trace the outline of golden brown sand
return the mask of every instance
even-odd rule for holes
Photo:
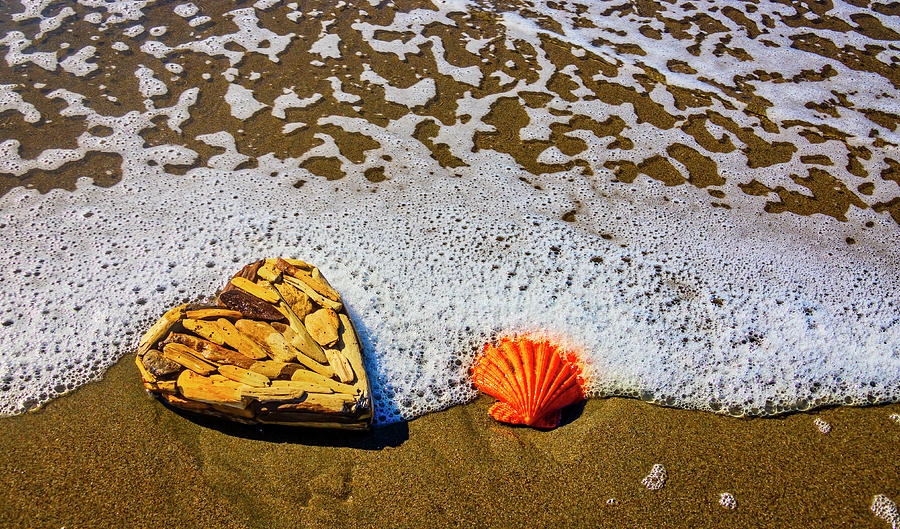
[[[307,527],[816,527],[889,528],[868,509],[876,493],[900,502],[900,425],[889,419],[900,404],[865,408],[838,408],[774,418],[746,420],[657,406],[629,399],[593,400],[570,412],[563,427],[547,432],[499,425],[487,416],[488,398],[364,435],[237,427],[178,414],[145,395],[129,354],[98,383],[89,384],[33,413],[0,420],[0,528]],[[654,154],[635,164],[618,155],[634,147],[622,134],[626,122],[614,115],[604,122],[580,114],[555,128],[550,140],[519,141],[518,130],[528,123],[528,109],[543,106],[552,97],[575,100],[563,77],[548,92],[498,98],[485,120],[497,130],[473,137],[474,148],[508,154],[536,176],[528,184],[541,189],[541,175],[575,167],[539,164],[538,155],[551,144],[573,154],[587,147],[567,133],[588,130],[611,141],[604,166],[625,186],[639,177],[707,189],[711,207],[732,207],[722,187],[726,180],[709,158],[660,134]],[[791,160],[796,146],[765,140],[767,100],[740,85],[722,88],[762,121],[749,128],[712,109],[714,100],[701,91],[666,85],[658,72],[646,66],[642,93],[593,78],[600,73],[612,80],[618,68],[595,54],[576,55],[566,42],[545,34],[545,52],[559,70],[571,64],[595,97],[612,106],[630,103],[639,119],[663,131],[679,127],[712,154],[742,151],[750,166],[764,168]],[[234,121],[223,102],[225,58],[181,57],[186,72],[157,103],[168,106],[186,87],[203,86],[205,90],[181,136],[159,123],[142,133],[147,146],[182,144],[198,152],[197,168],[220,152],[195,138],[225,129],[232,131],[249,167],[267,153],[296,158],[322,143],[317,134],[331,135],[346,159],[359,162],[379,144],[367,136],[326,125],[299,129],[290,135],[272,134],[285,124],[263,111],[245,123]],[[739,185],[742,193],[761,197],[758,208],[772,214],[818,215],[843,221],[851,208],[871,209],[900,221],[896,188],[881,189],[898,177],[894,167],[867,163],[873,153],[843,135],[810,123],[794,122],[812,143],[841,142],[835,161],[823,156],[800,159],[811,166],[846,162],[849,172],[867,180],[854,191],[816,167],[774,190],[755,180]],[[477,98],[503,92],[495,72],[523,80],[534,74],[534,56],[500,46],[474,57],[464,52],[458,32],[494,39],[497,25],[489,14],[459,17],[457,28],[438,26],[428,29],[445,38],[447,58],[460,67],[479,65],[486,79],[478,89],[438,77],[439,98],[415,112],[426,116],[413,133],[448,172],[465,165],[447,144],[435,142],[439,124],[457,121],[455,99],[470,90]],[[303,69],[313,58],[306,45],[289,48],[278,66],[252,55],[240,68],[263,73],[257,81],[241,78],[261,100],[272,101],[288,83],[302,96],[331,90],[325,79],[334,74],[357,80],[366,61],[396,86],[411,86],[418,72],[438,69],[428,52],[401,59],[376,52],[348,28],[357,15],[351,12],[334,23],[347,51],[365,50],[360,58],[350,53],[320,70]],[[107,41],[93,43],[118,67],[115,76],[64,77],[64,86],[78,93],[116,95],[116,103],[94,96],[89,103],[104,116],[144,108],[135,92],[133,72],[146,55],[109,53]],[[0,174],[0,195],[17,186],[72,189],[77,178],[89,174],[97,185],[110,186],[119,181],[121,159],[115,154],[95,152],[52,173],[36,169],[19,176]],[[795,44],[896,81],[900,69],[881,63],[871,50],[840,50],[817,33],[834,23],[829,2],[794,3],[799,13],[785,23],[810,25],[809,34]],[[19,139],[26,160],[49,148],[72,148],[87,126],[71,118],[30,124],[13,112],[0,118],[4,139]],[[379,125],[411,112],[402,105],[383,103],[379,93],[347,81],[343,89],[362,98],[359,108],[326,97],[321,104],[289,110],[290,121],[316,123],[323,116],[364,117]],[[44,116],[56,117],[61,105],[43,94],[62,84],[56,76],[31,66],[20,90]],[[298,26],[284,22],[284,5],[264,16],[266,26],[315,38],[322,21],[305,17]],[[171,24],[171,41],[187,41],[173,21],[171,1],[148,6],[144,25]],[[335,157],[311,157],[302,166],[319,177],[337,180],[347,176]],[[659,18],[672,32],[688,22],[662,19],[662,2],[633,2],[640,15]],[[661,490],[650,491],[640,483],[654,464],[664,464],[669,479]],[[671,115],[648,95],[655,88],[671,92],[681,114]],[[394,8],[380,7],[365,16],[369,23],[388,24]],[[61,30],[48,36],[41,48],[54,50],[73,36]],[[231,2],[197,2],[218,21]],[[864,109],[872,121],[896,128],[896,116]],[[385,179],[385,167],[372,166],[362,175],[373,184]],[[9,21],[20,5],[13,1],[0,6],[0,21]],[[730,511],[717,503],[722,492],[734,494],[738,507]],[[21,82],[19,70],[0,70],[3,83]],[[831,424],[831,433],[819,433],[815,417]],[[397,10],[409,11],[419,3],[397,0]],[[818,73],[804,71],[801,81],[819,82]],[[77,34],[90,35],[95,29],[80,21]],[[707,133],[707,121],[720,130],[721,139]],[[499,2],[497,10],[514,9],[519,2]],[[665,153],[685,167],[681,171],[661,155]],[[756,24],[744,17],[748,32],[758,32]],[[842,113],[850,103],[835,93]],[[669,68],[691,74],[687,63]],[[858,32],[884,30],[869,23]],[[874,147],[897,147],[879,138]],[[412,36],[383,34],[384,41]],[[199,77],[206,71],[215,74],[209,83]],[[586,176],[600,169],[582,164]],[[554,20],[539,21],[553,31]],[[166,167],[182,173],[191,167]],[[562,216],[575,221],[575,210]]]
[[[900,404],[863,408],[838,408],[774,418],[747,420],[663,407],[627,399],[590,400],[580,409],[570,410],[559,429],[543,431],[499,425],[487,416],[490,397],[367,434],[241,427],[180,415],[145,395],[129,355],[98,383],[90,384],[34,413],[0,420],[0,527],[491,527],[854,527],[889,528],[868,509],[875,493],[900,498],[900,426],[888,417],[900,411]],[[640,483],[657,462],[665,466],[668,478],[662,490],[650,491]],[[733,493],[738,507],[729,511],[717,503],[721,492]],[[813,421],[820,417],[833,427],[829,434],[820,433]]]

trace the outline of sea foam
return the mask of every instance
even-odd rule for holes
[[[383,124],[341,115],[324,115],[309,127],[331,126],[370,137],[381,146],[368,150],[362,163],[347,158],[328,134],[299,159],[261,155],[250,169],[230,130],[195,137],[218,151],[201,166],[177,175],[166,166],[193,164],[199,153],[180,144],[148,146],[140,133],[159,124],[178,135],[194,115],[201,88],[165,84],[162,68],[139,67],[130,78],[140,99],[172,94],[164,102],[110,116],[94,110],[91,98],[57,86],[45,96],[64,104],[60,116],[83,118],[88,127],[107,127],[110,135],[81,134],[75,147],[45,150],[33,159],[22,158],[18,139],[3,141],[2,172],[20,176],[33,169],[54,169],[98,151],[121,155],[121,181],[104,189],[81,177],[74,191],[14,189],[0,198],[0,235],[8,244],[0,259],[0,415],[20,413],[97,378],[118,359],[132,352],[141,333],[171,305],[210,298],[241,265],[262,257],[291,256],[315,263],[343,296],[361,335],[372,382],[379,425],[412,418],[474,398],[467,370],[481,344],[503,334],[528,333],[548,336],[575,350],[588,364],[590,396],[626,395],[668,405],[742,415],[763,415],[830,404],[861,404],[900,400],[900,322],[896,223],[868,209],[850,208],[844,222],[833,217],[761,214],[761,198],[741,193],[736,184],[753,179],[774,188],[805,167],[795,159],[764,170],[749,168],[741,154],[712,153],[731,209],[710,207],[706,190],[641,178],[623,184],[603,164],[610,156],[609,139],[571,132],[588,143],[578,156],[594,169],[588,176],[575,167],[534,176],[507,154],[473,147],[473,131],[492,130],[484,121],[499,97],[544,90],[555,70],[539,52],[534,80],[510,82],[508,92],[481,97],[465,91],[456,102],[462,120],[437,126],[432,145],[446,145],[464,164],[448,170],[414,134],[423,117],[411,112]],[[183,43],[155,41],[175,33],[119,28],[120,35],[143,40],[143,58],[169,62],[182,53],[224,58],[236,72],[246,54],[258,54],[276,64],[295,36],[263,28],[253,7],[225,13],[235,32]],[[529,123],[519,131],[521,141],[548,139],[561,111],[623,121],[634,147],[615,156],[638,163],[674,140],[701,148],[678,129],[662,130],[642,121],[632,104],[610,105],[583,97],[589,91],[571,71],[573,102],[555,98],[542,108],[528,108]],[[438,2],[436,10],[398,14],[389,27],[358,21],[353,26],[380,51],[403,58],[429,44],[440,74],[474,87],[488,78],[476,67],[451,65],[441,39],[422,35],[429,23],[456,24],[450,13],[471,8],[463,2]],[[324,95],[295,91],[288,81],[278,98],[258,101],[251,89],[233,83],[223,97],[238,119],[281,118],[285,133],[308,124],[286,121],[289,111],[327,102],[358,104],[363,98],[345,76],[323,74]],[[53,71],[57,53],[28,52],[31,42],[19,31],[2,38],[10,66],[29,63]],[[369,84],[384,87],[384,96],[423,105],[434,98],[436,82],[426,78],[402,88],[373,73]],[[670,83],[688,88],[699,79],[665,70],[669,60],[688,57],[665,39],[640,41]],[[840,85],[866,80],[853,97],[871,103],[880,92],[897,93],[884,80],[834,64]],[[540,48],[543,29],[520,15],[508,12],[499,18],[511,38]],[[816,145],[791,129],[763,138],[796,143],[804,154],[830,153],[842,166],[849,162],[832,140]],[[298,164],[317,155],[336,159],[347,174],[338,184],[312,175]],[[2,104],[30,121],[41,115],[13,84],[3,84]],[[585,53],[609,53],[563,16],[566,42]],[[790,101],[771,110],[772,115],[838,124]],[[761,45],[747,43],[756,58],[773,68],[798,69]],[[637,90],[641,66],[618,58],[622,68],[616,81]],[[536,161],[550,165],[573,159],[558,148],[547,148]],[[412,31],[414,38],[387,42],[372,38],[376,31]],[[94,1],[122,22],[140,20],[139,14]],[[726,78],[705,48],[700,52],[714,83]],[[853,110],[841,122],[863,134],[863,115]],[[675,100],[657,90],[658,103],[668,112],[680,113]],[[363,175],[381,165],[387,180],[374,184]],[[755,119],[734,111],[728,115],[745,128]],[[725,102],[714,107],[725,114],[736,103],[716,88]],[[873,198],[892,196],[880,181]],[[464,48],[479,51],[488,43],[472,40]],[[869,164],[883,161],[885,153],[876,149]],[[710,122],[708,131],[718,137],[726,132]],[[826,87],[805,87],[812,98]],[[859,137],[851,141],[871,146],[874,139]],[[896,139],[887,128],[880,128],[881,138]]]

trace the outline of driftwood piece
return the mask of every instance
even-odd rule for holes
[[[184,370],[177,380],[177,387],[180,395],[186,399],[211,404],[222,405],[232,407],[244,408],[245,404],[241,396],[242,389],[250,387],[220,376],[216,377],[201,376],[191,370]]]
[[[261,374],[245,369],[231,365],[223,365],[218,367],[218,372],[225,377],[237,382],[253,387],[265,387],[270,385],[269,378]]]
[[[267,352],[269,356],[275,360],[283,362],[293,362],[297,357],[297,351],[293,346],[289,344],[286,338],[269,324],[265,322],[246,319],[242,319],[235,322],[235,328],[244,335],[248,337],[258,344]]]
[[[143,335],[138,344],[138,355],[142,356],[168,333],[171,328],[180,320],[184,317],[186,305],[181,305],[168,311]]]
[[[163,354],[166,358],[183,366],[189,370],[201,375],[210,375],[216,371],[216,366],[200,358],[194,354],[193,350],[183,345],[174,343],[167,343],[163,349]]]
[[[273,305],[251,295],[241,290],[235,288],[233,289],[224,291],[219,294],[218,298],[221,303],[234,310],[241,312],[244,317],[260,320],[275,321],[284,319],[284,317]]]
[[[336,343],[339,337],[338,330],[340,323],[337,314],[331,309],[325,307],[305,316],[304,325],[312,338],[320,345],[324,347],[330,347]]]
[[[330,308],[339,313],[343,308],[342,302],[332,300],[315,291],[313,288],[293,276],[283,275],[282,279],[284,283],[293,286],[307,295],[317,304],[321,306]]]
[[[279,322],[273,322],[272,327],[282,334],[288,342],[295,348],[321,364],[327,364],[328,362],[322,347],[317,345],[310,335],[306,332],[301,335],[296,332],[289,326]]]
[[[189,319],[195,319],[199,320],[206,319],[216,319],[220,318],[237,319],[243,317],[243,314],[239,311],[226,308],[217,308],[209,308],[189,310],[185,311],[185,317]]]
[[[331,366],[339,380],[343,383],[352,383],[355,378],[353,369],[347,357],[341,352],[335,349],[326,349],[325,352]]]
[[[171,333],[165,342],[179,343],[191,348],[198,355],[202,357],[206,360],[218,364],[227,364],[237,366],[246,369],[256,361],[249,357],[231,349],[216,344],[198,337],[181,333]]]
[[[364,429],[369,427],[373,415],[372,402],[356,336],[339,295],[315,267],[298,260],[271,259],[254,262],[233,276],[219,295],[220,306],[182,305],[167,312],[141,338],[135,362],[146,390],[175,407],[189,411],[244,423],[277,424],[323,428]]]

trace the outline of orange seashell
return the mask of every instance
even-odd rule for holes
[[[504,338],[495,344],[485,344],[483,351],[476,359],[472,369],[473,381],[480,390],[499,399],[489,410],[490,415],[499,421],[542,428],[553,428],[559,425],[561,408],[585,399],[584,381],[581,377],[582,365],[574,353],[563,350],[546,340],[535,341],[527,337],[520,337],[515,339]]]

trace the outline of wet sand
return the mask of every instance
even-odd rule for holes
[[[592,400],[568,413],[560,429],[541,431],[499,425],[487,416],[490,397],[363,434],[238,427],[178,413],[145,395],[129,353],[102,378],[29,414],[0,419],[0,527],[317,527],[821,527],[888,528],[868,508],[877,493],[900,501],[900,425],[888,418],[900,404],[860,408],[843,407],[771,418],[746,420],[616,398]],[[463,175],[479,150],[508,155],[531,174],[521,181],[535,189],[554,188],[552,174],[581,167],[585,177],[598,174],[624,186],[644,177],[672,186],[693,186],[707,191],[710,208],[729,208],[748,196],[757,197],[754,207],[773,216],[793,214],[862,223],[856,209],[900,221],[895,162],[881,153],[897,146],[877,136],[869,150],[858,138],[821,123],[796,120],[779,124],[810,140],[801,150],[767,134],[778,129],[765,116],[769,103],[743,79],[719,88],[747,109],[738,112],[724,96],[671,85],[650,65],[632,74],[618,62],[578,49],[550,34],[541,36],[547,58],[563,75],[550,77],[546,91],[504,95],[512,81],[534,81],[540,66],[526,48],[503,47],[495,14],[460,15],[456,26],[437,24],[428,28],[447,51],[430,51],[436,40],[408,59],[373,48],[416,36],[384,31],[367,42],[349,28],[358,14],[339,15],[332,30],[341,35],[345,55],[332,60],[309,53],[308,44],[289,46],[278,66],[249,52],[239,81],[270,105],[287,87],[300,98],[325,93],[323,102],[290,108],[279,118],[267,111],[239,121],[224,103],[226,58],[193,53],[153,59],[139,51],[141,42],[115,34],[96,42],[102,71],[86,76],[60,78],[29,64],[0,72],[45,118],[32,124],[14,111],[0,115],[4,138],[22,142],[20,155],[29,161],[48,148],[74,148],[82,135],[106,135],[104,127],[88,128],[79,116],[58,117],[64,104],[46,95],[59,86],[90,95],[90,107],[110,117],[144,107],[133,76],[139,62],[149,64],[172,91],[155,98],[159,108],[173,104],[188,87],[204,88],[181,135],[157,122],[141,132],[146,148],[183,144],[197,153],[195,162],[165,166],[173,175],[206,165],[224,149],[197,138],[227,129],[246,160],[235,158],[231,171],[254,166],[267,154],[297,158],[310,175],[374,186],[407,170],[376,149],[382,146],[365,134],[320,121],[324,117],[364,118],[379,126],[414,113],[422,116],[413,133],[448,173]],[[88,150],[83,159],[55,170],[0,174],[0,195],[18,186],[73,189],[78,178],[89,174],[97,186],[114,186],[121,180],[121,153]],[[788,23],[812,28],[793,44],[898,82],[896,70],[868,51],[840,48],[812,32],[823,27],[850,32],[825,12],[828,2],[804,4]],[[439,72],[443,53],[455,68],[479,67],[484,81],[475,86],[439,75],[435,99],[418,107],[383,101],[384,88],[357,83],[369,63],[394,86],[412,86],[416,72]],[[440,142],[439,129],[472,117],[458,112],[457,100],[465,94],[497,98],[483,122],[495,128],[471,134],[471,149]],[[696,45],[720,32],[706,14],[678,20],[663,17],[664,3],[636,2],[636,9],[647,21],[640,31],[653,35],[652,18]],[[699,152],[746,156],[748,167],[785,175],[769,184],[747,178],[731,190],[711,157]],[[143,25],[170,24],[167,42],[178,43],[220,32],[213,25],[194,30],[172,21],[172,1],[148,6]],[[571,156],[588,151],[588,144],[569,133],[588,131],[604,143],[603,165],[575,158],[564,163],[539,162],[539,154],[552,146]],[[531,112],[558,96],[554,116],[573,116],[553,125],[547,139],[521,140]],[[321,19],[304,17],[299,27],[284,21],[285,6],[261,15],[263,26],[304,35],[309,42],[323,30]],[[897,117],[877,109],[859,108],[839,97],[820,105],[827,114],[862,112],[874,123],[895,131]],[[618,109],[604,122],[562,104],[579,102],[578,82],[596,99]],[[623,132],[646,122],[661,132],[635,141],[653,145],[646,156],[629,155],[635,144]],[[664,464],[668,478],[662,490],[650,491],[641,482],[654,464]],[[795,157],[808,167],[808,177],[770,169]],[[70,39],[65,29],[50,33],[40,49],[55,50]],[[365,16],[366,23],[387,24],[394,14],[383,6]],[[498,44],[467,54],[463,34]],[[204,12],[219,20],[232,5],[201,2]],[[310,155],[325,135],[341,155]],[[818,82],[832,70],[799,74],[791,83]],[[577,205],[559,212],[565,221],[591,217]],[[854,31],[883,38],[869,16]],[[677,127],[698,143],[690,148],[667,133]],[[738,503],[734,511],[718,505],[720,493],[731,492]],[[163,66],[169,59],[183,64],[185,74],[172,77]],[[751,38],[761,34],[753,21],[734,13]],[[834,160],[817,152],[815,145],[835,140]],[[670,92],[675,106],[668,110],[649,94]],[[848,187],[831,176],[842,171],[862,179]],[[687,76],[693,69],[673,59],[666,68]],[[618,85],[620,67],[642,87]],[[76,34],[90,35],[96,28],[79,19]],[[121,54],[109,47],[119,38],[131,47]],[[693,36],[678,28],[692,24],[707,28]],[[819,417],[833,426],[822,434],[813,422]],[[715,48],[734,55],[729,36]],[[328,68],[310,70],[305,66],[322,57]],[[7,21],[21,6],[0,6]],[[554,31],[557,23],[542,16],[534,20]],[[341,75],[342,97],[328,80]],[[400,11],[413,9],[415,2],[398,2]],[[748,126],[741,113],[762,118]],[[285,125],[306,124],[282,135]],[[625,47],[622,56],[645,55]],[[281,75],[303,69],[303,78]],[[31,37],[38,22],[25,27]]]
[[[38,411],[0,420],[0,486],[5,492],[0,513],[0,527],[547,527],[565,525],[585,527],[890,527],[868,509],[875,494],[900,497],[900,477],[892,463],[900,459],[900,426],[888,417],[900,411],[900,404],[862,408],[843,407],[772,418],[747,420],[653,405],[632,399],[596,399],[568,412],[558,430],[542,431],[499,425],[487,416],[490,398],[363,434],[235,427],[176,413],[144,394],[129,355],[100,382],[88,385]],[[664,488],[652,492],[640,483],[654,464],[664,464],[668,476]],[[729,511],[717,503],[721,492],[733,493],[738,507]],[[819,417],[833,428],[823,435],[813,422]]]

